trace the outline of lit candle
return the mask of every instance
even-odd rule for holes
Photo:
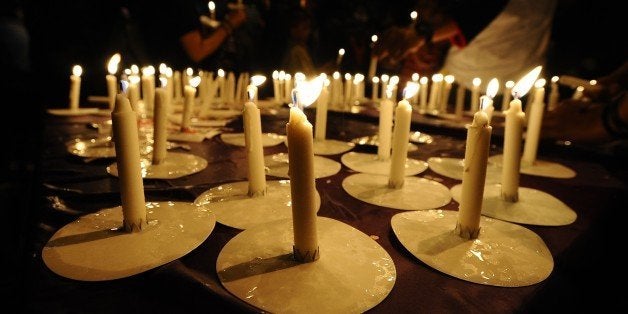
[[[505,89],[503,94],[502,107],[502,111],[508,110],[510,101],[511,101],[511,91],[514,86],[515,86],[515,82],[513,81],[507,81],[505,84]]]
[[[430,91],[429,101],[427,111],[432,114],[438,114],[439,103],[440,95],[440,90],[442,83],[443,79],[443,75],[439,73],[432,76],[432,83]]]
[[[185,74],[182,78],[182,85],[185,86],[189,85],[189,80],[192,78],[193,74],[193,69],[188,67],[189,68],[186,68]]]
[[[332,75],[333,80],[332,81],[332,97],[331,95],[332,101],[332,105],[337,107],[338,105],[342,103],[342,87],[341,76],[339,72],[335,71]]]
[[[216,15],[215,11],[216,7],[214,2],[209,0],[208,7],[210,14],[210,19],[212,20],[216,20]]]
[[[551,111],[555,109],[557,107],[560,96],[558,85],[559,76],[553,76],[551,79],[551,89],[548,102],[548,110]]]
[[[72,69],[72,74],[70,77],[70,84],[69,103],[69,107],[71,111],[78,111],[79,107],[80,95],[81,80],[82,68],[80,65],[74,65]]]
[[[459,208],[457,225],[454,232],[465,239],[474,239],[478,237],[480,229],[480,219],[488,158],[492,128],[488,123],[488,118],[485,112],[481,110],[475,113],[472,124],[467,125],[467,135],[464,162],[461,197]]]
[[[199,76],[195,76],[195,77],[189,80],[190,85],[185,86],[184,93],[184,107],[183,111],[180,131],[183,132],[189,131],[191,130],[190,126],[192,113],[194,105],[194,102],[196,94],[196,88],[200,83],[201,80]]]
[[[252,197],[261,196],[266,194],[266,185],[264,157],[262,138],[261,118],[259,109],[254,101],[257,91],[257,87],[250,84],[247,88],[249,99],[244,105],[243,116],[244,126],[245,144],[247,152],[248,172],[248,195]]]
[[[522,162],[526,165],[531,165],[535,163],[536,159],[541,128],[545,105],[543,101],[545,79],[540,79],[535,84],[535,99],[531,106],[528,118]]]
[[[121,60],[121,56],[119,53],[115,53],[109,60],[107,65],[108,75],[106,75],[106,79],[108,95],[109,107],[110,110],[113,110],[115,104],[117,92],[117,79],[115,75],[118,70],[118,65]]]
[[[410,101],[411,105],[418,105],[418,101],[419,93],[415,93],[412,97]],[[417,73],[413,73],[411,77],[412,82],[416,84],[419,84],[420,75]]]
[[[325,140],[326,136],[326,129],[327,117],[329,94],[328,87],[330,83],[325,74],[320,74],[324,79],[324,85],[318,98],[316,108],[315,134],[315,139],[320,140]]]
[[[153,147],[152,163],[155,165],[161,164],[166,157],[167,151],[166,145],[167,139],[167,117],[170,104],[170,100],[166,86],[167,82],[165,79],[161,78],[162,87],[156,89],[156,95],[153,119],[154,126]]]
[[[345,53],[345,49],[344,48],[340,48],[338,51],[338,55],[336,60],[336,64],[337,68],[339,68],[341,64],[343,57]]]
[[[275,102],[281,103],[280,91],[279,72],[276,70],[272,72],[273,88],[273,95]]]
[[[363,86],[364,80],[365,78],[363,74],[359,73],[358,73],[354,76],[353,81],[352,95],[351,99],[352,99],[350,103],[352,104],[355,102],[359,102],[363,97]]]
[[[181,72],[177,70],[178,71],[174,71],[173,78],[173,97],[175,102],[181,101],[180,100],[182,96],[182,90],[181,83],[182,85],[181,78]]]
[[[378,145],[378,159],[384,161],[390,159],[391,143],[391,138],[393,118],[393,108],[394,104],[391,98],[394,86],[390,85],[387,90],[384,99],[380,103],[379,122]]]
[[[378,58],[374,55],[372,55],[370,59],[368,74],[368,78],[371,79],[375,77],[377,69]],[[376,43],[378,39],[378,35],[372,35],[371,38],[372,46]]]
[[[521,110],[522,105],[520,98],[524,96],[532,86],[533,83],[540,72],[541,67],[537,67],[518,81],[516,85],[512,88],[512,95],[514,99],[510,102],[508,110],[504,112],[506,116],[506,120],[504,140],[502,178],[501,179],[501,196],[505,201],[514,202],[518,201],[519,174],[521,159],[521,146],[522,132],[525,121],[525,115]]]
[[[226,92],[226,97],[224,100],[229,104],[233,104],[235,97],[235,75],[234,73],[230,71],[227,75],[225,84]]]
[[[451,90],[453,82],[454,82],[454,76],[452,75],[446,75],[444,78],[445,84],[443,89],[442,90],[441,98],[440,103],[440,110],[442,113],[446,113],[447,111],[448,104]]]
[[[416,11],[412,11],[410,14],[410,15],[412,22],[412,24],[413,28],[416,23],[416,21],[418,17],[418,12]]]
[[[462,118],[464,109],[464,105],[465,99],[466,89],[462,84],[458,84],[456,94],[456,100],[454,113],[455,115],[458,119]]]
[[[295,104],[290,110],[290,117],[286,127],[286,132],[288,140],[289,172],[291,191],[291,196],[294,238],[293,254],[296,261],[301,262],[312,262],[320,258],[319,252],[316,219],[316,191],[313,164],[314,159],[312,126],[303,112],[299,107],[304,106],[309,106],[318,96],[322,87],[319,77],[312,82],[301,82],[295,89]]]
[[[480,97],[480,104],[482,109],[487,113],[488,123],[490,124],[492,119],[492,115],[494,110],[493,99],[497,92],[499,87],[499,83],[497,79],[493,78],[487,86],[486,94]]]
[[[284,77],[284,91],[285,93],[284,98],[286,103],[290,102],[291,97],[292,83],[292,77],[290,74],[286,73]]]
[[[129,85],[127,89],[127,93],[130,103],[131,106],[133,110],[137,114],[138,114],[140,110],[139,106],[140,94],[139,83],[140,85],[140,77],[136,75],[132,75],[130,76],[129,77]]]
[[[420,90],[419,88],[420,98],[419,113],[423,113],[426,112],[427,108],[427,104],[428,88],[427,89],[428,83],[428,78],[424,76],[420,78],[419,83],[420,81]]]
[[[378,99],[378,85],[380,80],[379,77],[373,77],[372,80],[372,87],[371,98],[374,102],[375,101]]]
[[[473,87],[472,85],[471,104],[471,112],[475,112],[478,111],[479,107],[480,87],[481,83],[481,79],[479,78],[474,78],[472,82]]]
[[[226,85],[225,78],[226,72],[222,69],[218,69],[217,73],[218,77],[217,80],[218,80],[217,84],[219,91],[220,89],[220,94],[219,99],[221,103],[223,103],[227,100],[226,97]]]
[[[393,140],[388,186],[389,188],[398,189],[402,188],[404,182],[410,127],[411,122],[412,108],[408,100],[411,97],[418,92],[419,84],[413,83],[409,83],[403,90],[403,98],[398,104],[395,110],[395,121],[392,142]]]
[[[142,75],[141,79],[142,85],[142,93],[144,104],[144,108],[149,112],[153,110],[154,104],[155,84],[155,80],[154,76],[155,72],[155,68],[153,66],[149,66],[142,69]]]
[[[345,109],[348,109],[348,105],[349,107],[352,95],[352,76],[349,72],[344,75],[345,82],[344,83],[344,102]]]
[[[388,83],[390,78],[389,75],[385,74],[384,73],[381,77],[380,82],[381,80],[381,94],[384,98],[388,89]]]
[[[141,170],[140,155],[140,149],[137,125],[137,118],[131,107],[128,99],[122,94],[118,94],[116,98],[116,104],[111,114],[112,118],[112,124],[113,136],[115,147],[123,215],[123,223],[124,227],[127,232],[139,232],[145,227],[147,222],[144,192]]]
[[[572,99],[575,100],[579,100],[583,98],[583,92],[585,88],[582,86],[578,86],[572,96]]]

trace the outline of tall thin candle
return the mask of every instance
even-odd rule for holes
[[[113,110],[116,101],[117,89],[117,79],[115,75],[118,70],[118,65],[121,60],[121,56],[119,53],[115,53],[109,60],[107,65],[108,75],[106,75],[106,79],[108,95],[108,99],[109,109]]]
[[[391,137],[393,118],[393,101],[390,99],[393,89],[391,84],[386,92],[386,97],[380,102],[379,119],[378,147],[378,160],[387,160],[390,158],[391,142]]]
[[[545,104],[543,100],[545,79],[540,79],[535,84],[535,89],[534,100],[531,105],[530,112],[528,119],[525,140],[522,162],[526,165],[534,164],[536,160],[539,141]]]
[[[247,154],[248,170],[247,174],[248,180],[248,195],[252,197],[266,195],[266,185],[264,157],[262,138],[261,118],[259,109],[254,101],[257,91],[257,87],[250,84],[247,88],[249,99],[244,105],[243,115],[244,127],[245,143]]]
[[[419,85],[415,83],[409,83],[403,92],[403,98],[398,104],[395,110],[395,121],[392,142],[393,140],[388,186],[389,188],[398,189],[402,188],[404,183],[407,154],[409,138],[412,108],[408,100],[410,98],[418,91]]]
[[[481,79],[479,78],[474,78],[472,82],[471,104],[471,112],[475,112],[478,111],[479,107],[480,87],[481,83]]]
[[[80,65],[75,65],[72,69],[72,74],[70,77],[70,82],[69,105],[69,109],[72,111],[78,111],[79,107],[80,95],[81,80],[82,68]]]

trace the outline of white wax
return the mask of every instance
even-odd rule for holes
[[[380,102],[379,122],[378,143],[378,159],[384,161],[390,159],[391,147],[391,143],[393,116],[393,108],[394,104],[391,100],[386,98]]]
[[[501,110],[504,111],[508,110],[509,109],[509,105],[511,101],[511,87],[506,86],[504,91],[503,94],[502,105]]]
[[[370,80],[376,75],[376,71],[377,67],[378,59],[376,56],[371,56],[369,66],[368,74],[367,78]]]
[[[548,102],[548,110],[550,111],[554,110],[557,106],[560,99],[560,95],[557,83],[552,82],[551,87],[551,89]]]
[[[189,131],[190,129],[191,118],[193,109],[196,92],[196,88],[189,85],[184,87],[184,105],[181,124],[181,128],[180,128],[182,132]]]
[[[353,95],[352,92],[352,79],[345,79],[344,86],[344,102],[343,100],[344,108],[347,109],[348,109],[351,104],[351,100]]]
[[[406,162],[408,146],[411,120],[412,108],[409,102],[404,99],[399,102],[395,111],[395,122],[393,136],[392,154],[391,158],[389,180],[388,184],[389,188],[400,189],[404,183]]]
[[[235,97],[235,76],[233,72],[229,72],[227,76],[226,89],[227,90],[226,97],[225,101],[230,104],[233,104]]]
[[[462,85],[458,83],[456,94],[456,98],[455,109],[454,113],[456,117],[461,118],[462,118],[464,109],[464,105],[466,88]]]
[[[473,85],[471,97],[471,112],[477,112],[479,109],[480,85]]]
[[[465,153],[461,196],[456,229],[456,233],[462,237],[468,239],[477,238],[480,230],[480,220],[487,165],[492,127],[488,125],[488,118],[484,111],[477,111],[474,116],[473,123],[467,126],[468,131],[467,135]]]
[[[174,89],[173,97],[176,103],[180,100],[182,96],[181,73],[180,71],[175,71],[173,75],[173,91]]]
[[[583,98],[584,94],[583,95],[584,88],[582,86],[578,86],[580,87],[577,87],[572,96],[572,99],[575,100],[579,100]]]
[[[262,139],[262,133],[260,111],[254,102],[249,101],[244,104],[243,117],[244,125],[245,145],[247,153],[248,171],[248,195],[252,197],[265,195],[267,190],[266,185],[264,155]]]
[[[504,112],[505,116],[505,127],[502,170],[501,185],[501,195],[503,199],[510,202],[514,202],[518,201],[518,194],[520,170],[521,152],[521,145],[523,128],[525,121],[525,116],[521,108],[521,100],[515,99],[510,102],[509,109]]]
[[[81,77],[77,75],[71,75],[70,78],[70,82],[69,105],[69,109],[72,111],[78,111],[79,107],[80,95]]]
[[[544,104],[543,100],[544,88],[537,88],[535,95],[535,100],[531,105],[527,125],[522,162],[526,165],[530,165],[534,164],[536,160],[539,141],[544,111]]]
[[[291,196],[294,236],[294,258],[300,262],[311,262],[316,260],[320,257],[318,243],[316,220],[316,193],[313,163],[314,158],[312,126],[303,112],[293,106],[290,110],[290,117],[286,129],[288,141],[289,167],[289,173],[291,188]]]
[[[278,102],[282,102],[282,100],[280,92],[280,84],[278,79],[273,79],[273,96],[275,101]]]
[[[167,151],[166,145],[167,139],[167,116],[170,104],[170,100],[167,89],[163,88],[156,88],[156,96],[153,120],[154,127],[153,146],[153,154],[152,163],[156,165],[161,164],[166,157]]]
[[[372,87],[371,98],[374,102],[375,101],[378,99],[378,83],[374,82],[372,82]]]
[[[315,139],[320,140],[325,140],[326,136],[326,132],[327,116],[328,106],[329,92],[327,87],[323,87],[319,96],[317,100],[316,110],[315,133]]]
[[[124,219],[123,224],[127,232],[137,232],[142,230],[146,225],[146,210],[143,184],[141,172],[140,153],[136,114],[131,108],[129,100],[123,94],[118,94],[116,100],[116,104],[111,114],[112,118],[112,126],[120,186],[120,191],[123,214]]]
[[[492,115],[494,111],[493,101],[489,96],[485,95],[484,95],[480,97],[480,103],[484,106],[483,109],[486,114],[487,114],[488,122],[491,125]]]
[[[420,87],[419,91],[420,95],[420,99],[419,112],[422,113],[426,111],[427,109],[428,87],[428,84],[427,80],[423,80],[421,81],[420,82]]]
[[[443,89],[442,90],[440,105],[439,111],[442,113],[446,113],[447,111],[448,104],[451,90],[452,86],[452,83],[446,81]]]
[[[427,111],[430,113],[438,113],[440,96],[441,92],[440,91],[442,83],[442,80],[433,80],[431,85],[429,99]]]
[[[142,87],[142,94],[144,103],[144,107],[149,113],[154,109],[155,86],[154,75],[143,75],[141,79]]]
[[[139,106],[140,93],[138,83],[135,83],[131,82],[128,87],[127,92],[131,107],[136,114],[138,114],[140,109]]]
[[[108,101],[109,109],[112,111],[115,105],[117,92],[117,79],[115,75],[108,74],[110,75],[106,75],[106,80],[108,95]]]
[[[292,94],[291,96],[292,90],[292,79],[287,77],[286,78],[284,81],[284,102],[287,103],[291,103],[292,101],[291,102]]]

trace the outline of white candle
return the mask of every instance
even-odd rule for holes
[[[392,90],[391,99],[393,102],[397,102],[397,95],[399,79],[399,76],[396,75],[391,77],[388,83],[389,86],[392,86]]]
[[[257,91],[257,87],[250,85],[247,89],[249,93],[249,99],[244,105],[243,115],[244,125],[245,144],[247,152],[248,172],[248,195],[252,197],[261,196],[266,194],[266,185],[264,157],[262,138],[261,118],[259,109],[253,100]]]
[[[276,70],[272,72],[273,88],[273,95],[275,102],[279,102],[278,103],[282,102],[280,95],[280,91],[279,72]]]
[[[217,79],[218,83],[217,81],[218,90],[220,90],[219,99],[220,103],[224,103],[227,99],[226,98],[226,92],[225,71],[222,69],[218,69],[217,74],[218,78]]]
[[[315,139],[320,140],[325,140],[326,136],[326,129],[327,117],[329,94],[328,87],[330,83],[328,79],[325,80],[324,86],[317,101],[316,110],[315,135]]]
[[[357,73],[354,77],[353,82],[352,101],[357,102],[361,101],[364,97],[364,80],[365,78],[363,74],[359,73]]]
[[[440,103],[440,112],[442,113],[446,113],[449,101],[452,85],[455,79],[453,75],[446,75],[444,78],[445,84],[443,89],[442,90],[441,98]]]
[[[385,74],[384,73],[381,77],[380,82],[381,80],[381,93],[382,97],[385,97],[388,89],[388,83],[390,78],[389,75]]]
[[[419,93],[415,93],[412,97],[410,101],[411,105],[416,106],[418,106],[418,101]],[[419,84],[420,75],[417,73],[413,73],[411,77],[412,82],[416,84]]]
[[[432,77],[432,83],[430,91],[429,100],[427,111],[432,114],[438,114],[439,103],[440,95],[440,89],[442,84],[443,78],[443,74],[434,74]]]
[[[212,20],[216,20],[216,15],[215,11],[216,7],[214,2],[213,1],[209,1],[208,3],[208,7],[210,14],[210,19]]]
[[[286,73],[284,77],[284,102],[289,103],[290,103],[291,98],[292,84],[292,77],[290,74]]]
[[[514,202],[518,201],[518,194],[520,170],[522,133],[525,120],[525,115],[522,111],[521,107],[522,105],[520,99],[515,99],[510,102],[509,109],[504,112],[505,116],[505,129],[503,149],[503,159],[501,179],[501,196],[505,201]]]
[[[79,64],[72,67],[72,74],[70,77],[70,82],[69,105],[69,109],[72,111],[78,111],[79,107],[80,95],[81,80],[82,68]]]
[[[142,75],[141,79],[142,85],[142,93],[144,104],[145,109],[149,112],[153,110],[154,106],[155,81],[154,77],[155,71],[154,66],[149,66],[142,69]]]
[[[194,105],[194,102],[196,94],[196,88],[200,83],[200,78],[201,77],[197,76],[189,80],[190,85],[185,86],[184,93],[184,107],[183,111],[180,131],[183,132],[189,131],[191,130],[190,126],[192,113]]]
[[[373,77],[372,80],[372,86],[371,97],[372,101],[376,101],[378,98],[378,90],[379,78],[377,77]]]
[[[428,83],[428,78],[424,76],[420,78],[419,83],[420,81],[420,90],[419,88],[420,98],[419,113],[424,113],[427,109]]]
[[[392,132],[393,114],[393,110],[394,102],[390,99],[392,92],[392,86],[389,86],[384,99],[380,102],[379,119],[378,146],[378,159],[384,161],[390,159],[391,143]]]
[[[292,215],[293,219],[294,241],[293,252],[295,260],[299,262],[312,262],[319,259],[320,255],[318,244],[315,201],[316,197],[316,191],[313,164],[314,159],[312,126],[303,112],[299,107],[310,105],[318,97],[322,83],[317,91],[313,91],[309,84],[302,84],[296,87],[297,92],[296,103],[290,110],[290,117],[286,127],[286,132],[288,140],[289,170],[291,189]]]
[[[153,119],[154,126],[153,147],[153,151],[152,164],[158,165],[162,163],[166,157],[167,153],[166,142],[167,144],[167,116],[170,104],[170,100],[168,96],[168,90],[164,87],[156,88],[156,95]]]
[[[494,96],[496,95],[499,88],[499,83],[497,79],[493,78],[487,86],[487,90],[485,95],[480,98],[480,104],[482,108],[487,114],[489,125],[492,119],[492,115],[494,111],[493,100]]]
[[[472,82],[471,104],[471,112],[475,112],[478,111],[479,107],[480,87],[481,83],[481,79],[479,78],[474,78]]]
[[[583,98],[583,94],[584,88],[583,86],[578,86],[574,92],[572,96],[572,99],[575,100],[579,100]]]
[[[190,85],[189,84],[189,80],[192,78],[193,74],[193,69],[188,67],[187,69],[186,67],[185,75],[182,76],[182,86]]]
[[[119,178],[124,227],[127,232],[139,232],[145,227],[147,222],[143,182],[141,173],[140,152],[137,124],[137,118],[130,105],[130,103],[126,96],[119,94],[116,99],[116,104],[114,109],[111,114],[113,135]]]
[[[515,82],[511,81],[507,81],[505,84],[505,89],[503,95],[502,106],[501,110],[504,111],[508,110],[510,101],[511,101],[511,91],[514,86],[515,86]]]
[[[560,99],[560,95],[558,85],[559,76],[553,76],[551,79],[551,89],[548,102],[548,110],[550,111],[554,110],[557,106]]]
[[[545,79],[540,79],[535,84],[535,98],[531,105],[530,111],[528,119],[525,140],[522,162],[526,165],[534,164],[536,160],[539,140],[540,135],[545,104],[543,100]]]
[[[395,111],[395,120],[393,136],[392,153],[391,157],[389,178],[388,185],[389,188],[398,189],[402,188],[404,182],[410,127],[411,122],[412,108],[408,100],[410,98],[418,91],[419,85],[410,83],[404,90],[403,95],[404,99],[399,102]]]
[[[338,55],[336,61],[336,65],[338,69],[341,65],[342,59],[345,53],[345,49],[344,48],[340,48],[338,51]]]
[[[225,101],[229,104],[233,104],[235,97],[235,77],[234,73],[230,71],[227,75],[226,82],[225,81],[226,89],[226,97]]]
[[[478,237],[480,229],[480,219],[485,181],[492,127],[488,123],[488,118],[485,112],[480,110],[474,114],[473,123],[467,126],[467,135],[464,162],[461,197],[456,228],[455,233],[466,239],[474,239]]]
[[[352,76],[349,72],[344,75],[345,82],[344,80],[344,100],[343,102],[345,110],[351,105],[352,89]]]
[[[113,111],[115,104],[117,92],[117,79],[115,75],[118,70],[118,65],[121,60],[121,57],[119,53],[115,53],[109,60],[107,65],[108,75],[106,75],[106,79],[108,95],[108,99],[109,109]]]
[[[457,118],[462,118],[463,114],[464,108],[466,89],[462,84],[458,84],[456,94],[456,100],[454,113]]]
[[[130,77],[129,75],[129,85],[127,90],[127,94],[132,108],[134,112],[139,113],[140,108],[139,107],[140,93],[139,86],[140,80],[139,76],[135,75],[131,75]]]
[[[175,102],[179,102],[181,100],[182,94],[181,72],[179,71],[175,71],[173,75],[173,97]]]
[[[342,99],[342,88],[341,77],[340,73],[336,71],[332,75],[331,96],[331,105],[337,108],[340,103],[341,105]]]

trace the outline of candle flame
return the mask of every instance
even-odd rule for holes
[[[506,88],[512,89],[515,85],[515,82],[513,81],[507,81],[505,84]]]
[[[551,82],[553,83],[557,83],[559,81],[559,77],[558,76],[554,76],[551,78]]]
[[[451,84],[455,81],[455,77],[452,75],[446,75],[444,78],[445,82],[449,84]]]
[[[142,75],[146,76],[150,76],[155,74],[155,69],[152,65],[150,66],[149,66],[142,68]]]
[[[296,84],[297,81],[302,81],[306,80],[306,76],[305,74],[301,72],[298,72],[294,74],[294,78]]]
[[[515,85],[512,90],[512,94],[513,98],[519,98],[524,96],[530,89],[533,85],[536,80],[542,69],[542,66],[537,66],[527,74],[518,81]]]
[[[273,71],[271,76],[273,80],[277,80],[279,77],[279,73],[276,69],[275,71]]]
[[[225,71],[222,69],[218,69],[217,73],[219,77],[225,77]]]
[[[313,79],[308,81],[306,80],[297,82],[295,89],[296,93],[295,98],[296,98],[296,102],[299,107],[306,107],[311,105],[319,96],[322,90],[323,85],[324,81],[321,76],[317,76],[317,77]]]
[[[583,92],[585,88],[582,86],[578,86],[576,89],[576,91],[581,92]]]
[[[74,65],[72,69],[72,74],[75,76],[81,76],[83,71],[81,66],[79,65]]]
[[[344,48],[340,48],[338,51],[338,55],[343,56],[345,54],[345,50]]]
[[[490,101],[490,97],[489,97],[486,95],[480,97],[480,106],[479,106],[480,111],[486,111],[489,106]]]
[[[378,84],[380,80],[378,76],[377,78],[376,76],[372,78],[372,83],[374,84]]]
[[[534,83],[535,88],[541,88],[545,86],[546,82],[547,81],[543,78],[539,79],[535,82],[535,85]]]
[[[139,74],[139,67],[137,65],[133,64],[130,69],[131,69],[132,74]]]
[[[406,86],[403,90],[403,98],[405,99],[409,99],[413,97],[419,90],[419,84],[418,84],[415,82],[407,82]]]
[[[422,77],[421,77],[419,81],[421,83],[419,84],[425,85],[427,84],[429,79],[425,76],[424,76]]]
[[[417,19],[418,15],[418,12],[416,11],[412,11],[410,14],[410,16],[413,21]]]
[[[167,78],[163,77],[159,77],[160,82],[162,87],[166,87],[168,83],[168,82]]]
[[[138,84],[140,81],[140,77],[136,75],[133,75],[129,76],[129,82],[132,84]]]
[[[168,67],[167,66],[165,63],[160,63],[159,67],[158,67],[160,75],[161,74],[165,74],[165,71],[166,73]]]
[[[255,75],[251,77],[251,84],[255,86],[256,87],[261,85],[266,81],[266,77],[263,75]]]
[[[498,78],[494,78],[490,81],[489,81],[486,92],[486,95],[492,99],[493,98],[494,98],[497,93],[499,89],[499,81],[496,79]]]
[[[278,75],[278,79],[282,81],[285,80],[285,75],[287,74],[283,71],[280,71]]]
[[[284,78],[286,81],[290,81],[292,77],[289,73],[286,73],[284,77]]]
[[[359,73],[357,73],[354,77],[353,83],[357,85],[358,84],[362,82],[363,80],[364,82],[365,76],[363,74]]]
[[[199,85],[201,81],[201,77],[200,76],[196,76],[192,78],[189,81],[190,86],[194,87],[195,89]]]
[[[124,69],[123,73],[128,76],[132,74],[131,70],[127,68],[128,69]]]
[[[393,94],[394,89],[394,85],[388,85],[386,89],[386,99],[391,99]]]
[[[371,41],[374,43],[378,41],[378,36],[376,35],[372,35],[371,37]]]
[[[350,73],[346,73],[344,76],[345,81],[348,81],[352,79],[352,75]]]
[[[327,80],[327,74],[325,73],[320,73],[319,76],[320,76],[325,80]]]
[[[590,80],[589,84],[592,85],[597,85],[597,80],[593,79],[594,80]]]
[[[390,75],[384,74],[381,77],[381,81],[385,83],[388,82],[390,77],[388,76]]]
[[[109,74],[114,75],[118,70],[118,66],[121,60],[121,56],[119,53],[115,53],[109,60],[107,66],[107,67]]]
[[[329,79],[325,78],[324,81],[324,87],[328,87],[331,83],[331,81]]]
[[[392,76],[389,81],[389,84],[395,86],[393,85],[397,85],[399,82],[399,77],[397,76]]]
[[[257,92],[257,87],[253,85],[249,85],[247,88],[247,92],[249,99],[249,101],[254,101],[255,97],[255,95]]]
[[[435,82],[439,82],[443,81],[443,77],[444,78],[442,74],[438,73],[439,74],[434,74],[432,77],[432,81]]]
[[[186,70],[186,75],[191,76],[193,75],[193,69],[188,67]]]
[[[213,1],[209,1],[208,6],[208,10],[209,8],[210,12],[215,10],[215,6],[216,7],[214,2]]]
[[[164,72],[164,73],[167,77],[171,77],[173,76],[173,72],[172,68],[168,67],[167,67]]]
[[[340,74],[338,71],[334,72],[332,75],[333,79],[337,79],[336,80],[340,78],[341,75]]]
[[[419,80],[420,77],[418,73],[413,73],[411,77],[412,81],[416,81],[415,82]]]
[[[127,93],[128,85],[129,87],[129,82],[125,80],[120,80],[120,88],[122,92],[126,94]]]
[[[475,77],[472,81],[473,86],[478,87],[480,84],[481,86],[481,79],[476,77],[476,79]]]

